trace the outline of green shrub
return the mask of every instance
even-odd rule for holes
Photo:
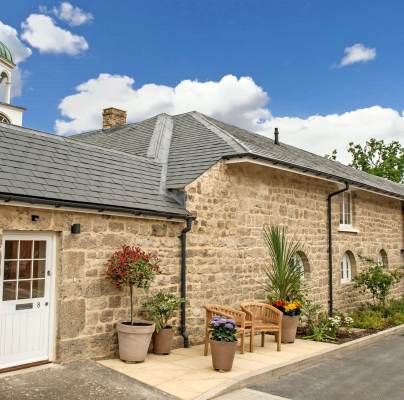
[[[389,324],[394,326],[402,324],[404,324],[404,295],[402,298],[393,300],[389,303],[385,310],[385,315],[388,319],[389,320]]]
[[[163,328],[169,328],[168,323],[184,300],[179,297],[175,294],[166,292],[157,292],[154,296],[149,299],[144,303],[144,307],[149,317],[155,322],[156,328],[156,333],[160,332]]]
[[[356,328],[377,330],[384,329],[388,324],[388,320],[384,316],[382,311],[369,308],[365,309],[358,310],[352,313],[351,316],[353,320],[353,326]]]
[[[404,314],[404,296],[403,296],[399,299],[395,299],[390,301],[390,302],[386,308],[385,313],[386,315],[391,316],[397,314]]]
[[[374,262],[371,260],[366,260],[369,262],[369,266],[362,272],[358,274],[358,276],[354,278],[356,288],[360,288],[362,292],[371,292],[374,306],[382,308],[385,308],[387,299],[393,285],[401,280],[403,273],[403,267],[400,267],[393,270],[387,270],[384,266]]]
[[[388,318],[389,325],[397,326],[398,325],[404,324],[404,313],[396,313]]]
[[[325,313],[318,314],[316,319],[312,319],[312,323],[308,327],[308,334],[303,338],[316,341],[325,342],[335,342],[337,338],[340,334],[340,329],[345,328],[348,333],[350,333],[353,321],[351,317],[342,315],[336,315],[332,317],[328,317]]]

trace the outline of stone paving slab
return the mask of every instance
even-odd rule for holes
[[[243,355],[237,351],[232,371],[221,373],[212,369],[211,356],[203,357],[203,345],[197,346],[187,349],[176,349],[168,356],[149,354],[145,362],[137,364],[128,364],[116,359],[103,360],[98,363],[154,387],[160,390],[185,400],[196,399],[207,399],[218,395],[223,388],[235,385],[246,377],[265,371],[279,367],[292,362],[323,353],[338,346],[334,344],[315,342],[297,339],[294,344],[283,344],[281,353],[276,351],[276,344],[273,335],[267,335],[264,349],[260,345],[260,337],[256,336],[256,346],[253,354],[246,351]]]
[[[289,399],[266,393],[251,389],[245,388],[217,397],[216,400],[289,400]]]
[[[79,362],[63,365],[51,364],[47,366],[37,367],[0,375],[0,400],[21,400],[25,399],[34,400],[109,400],[113,399],[124,400],[172,400],[176,398],[132,379],[109,368],[104,367],[96,362],[90,361],[86,362]]]

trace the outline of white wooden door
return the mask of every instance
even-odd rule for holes
[[[51,306],[52,276],[54,268],[54,246],[53,235],[36,233],[37,234],[7,234],[3,235],[0,283],[0,369],[19,365],[48,360],[50,356],[51,331]]]

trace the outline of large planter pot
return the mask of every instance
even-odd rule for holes
[[[284,343],[294,343],[296,335],[298,323],[299,321],[299,316],[293,316],[283,315],[282,320],[282,335],[281,342]]]
[[[118,333],[119,353],[120,359],[127,362],[143,362],[146,358],[150,342],[156,325],[150,321],[140,320],[136,320],[132,326],[129,322],[117,322],[116,328]]]
[[[237,345],[237,341],[231,342],[226,342],[210,340],[212,359],[213,369],[220,371],[230,371],[232,367],[233,362]]]
[[[153,338],[153,352],[156,354],[166,355],[170,354],[171,350],[172,343],[174,335],[174,330],[170,327],[163,329],[157,333],[157,332],[154,333]]]

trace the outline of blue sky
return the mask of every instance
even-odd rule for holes
[[[320,153],[335,147],[342,149],[349,140],[363,142],[367,136],[378,136],[387,140],[403,137],[404,81],[404,29],[402,25],[403,1],[295,1],[177,0],[117,1],[113,3],[102,1],[70,1],[72,7],[79,7],[89,20],[80,24],[60,18],[60,2],[14,0],[12,7],[2,9],[0,22],[17,30],[16,37],[33,53],[18,64],[23,78],[21,95],[13,99],[13,103],[28,107],[23,125],[49,131],[67,133],[94,128],[100,122],[95,102],[101,109],[105,104],[96,102],[105,95],[103,91],[114,91],[114,83],[95,90],[93,98],[72,98],[64,110],[70,117],[64,117],[65,122],[73,120],[79,111],[89,116],[62,129],[54,123],[62,118],[58,106],[65,97],[77,94],[76,87],[103,74],[130,78],[110,101],[129,95],[128,100],[112,105],[132,107],[142,111],[129,113],[130,120],[140,119],[161,110],[168,101],[167,111],[186,111],[186,98],[181,97],[174,106],[165,98],[156,106],[152,97],[160,97],[164,87],[174,88],[184,80],[216,83],[229,74],[235,77],[230,93],[222,94],[229,89],[219,87],[220,95],[215,110],[194,98],[201,95],[200,88],[190,97],[189,107],[202,110],[269,135],[275,124],[284,127],[286,141],[303,146],[308,138],[322,145],[307,148]],[[37,40],[26,38],[23,26],[31,14],[46,15],[58,27],[82,38],[87,44],[72,52],[45,49]],[[359,43],[365,50],[374,51],[368,58],[345,66],[340,65],[345,49]],[[139,105],[136,90],[151,82],[163,88],[149,94],[151,101],[142,94],[143,103]],[[242,77],[251,77],[254,87],[245,90],[238,80]],[[240,105],[233,98],[250,98]],[[316,115],[323,117],[319,122],[310,120]],[[336,125],[330,116],[335,114],[339,119]],[[39,29],[37,25],[32,24],[31,29]],[[163,94],[171,99],[172,94]],[[373,119],[381,122],[375,125]]]

